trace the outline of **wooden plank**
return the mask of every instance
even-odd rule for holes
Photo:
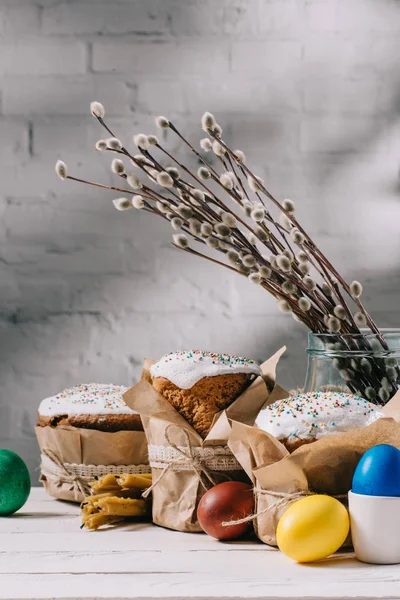
[[[150,525],[133,525],[122,530],[101,530],[97,532],[90,532],[74,528],[72,533],[68,532],[61,535],[57,528],[51,533],[24,533],[20,531],[19,536],[14,533],[0,534],[0,552],[10,552],[23,550],[32,552],[53,551],[73,551],[77,549],[84,551],[125,551],[138,550],[142,551],[159,550],[170,551],[171,549],[188,551],[199,550],[210,550],[214,552],[230,552],[238,550],[245,550],[265,552],[270,551],[276,553],[276,549],[261,543],[257,540],[251,541],[239,541],[227,543],[223,543],[201,534],[184,534],[161,529]]]
[[[368,565],[358,562],[351,553],[342,553],[316,564],[306,566],[295,564],[279,552],[254,540],[228,543],[221,543],[203,534],[182,534],[147,524],[131,524],[107,531],[89,532],[79,530],[79,506],[54,501],[41,490],[33,490],[27,505],[17,515],[0,520],[0,600],[88,599],[147,600],[166,599],[173,600],[218,599],[307,599],[400,599],[400,568],[395,565],[384,566]]]
[[[240,572],[244,563],[249,565],[246,569],[246,577],[252,577],[264,572],[266,567],[266,552],[253,552],[246,550],[234,550],[230,552],[200,551],[176,551],[172,545],[169,552],[159,550],[143,551],[131,551],[127,550],[111,551],[82,551],[81,549],[67,552],[53,552],[49,551],[41,552],[5,552],[0,554],[0,573],[77,573],[150,573],[154,572],[173,573],[205,573],[218,575],[226,571],[228,564],[230,571],[235,573]],[[273,573],[278,569],[282,571],[292,566],[288,559],[277,551],[268,563],[268,569]]]
[[[354,581],[351,569],[347,570],[347,580],[338,582],[331,576],[326,577],[327,567],[307,567],[297,565],[296,569],[267,578],[260,574],[251,580],[242,576],[248,566],[243,564],[241,573],[233,574],[229,576],[222,574],[217,578],[200,574],[173,574],[155,573],[143,575],[135,574],[50,575],[46,574],[28,575],[0,575],[0,598],[11,600],[44,600],[49,598],[91,600],[95,598],[104,598],[118,600],[128,599],[135,600],[143,599],[196,600],[204,599],[213,600],[220,598],[227,600],[250,598],[254,600],[313,599],[352,599],[361,598],[369,600],[400,599],[400,583],[393,567],[379,568],[364,580],[361,575]],[[298,577],[300,569],[307,573],[320,572],[318,577],[305,576],[303,581],[299,582]]]

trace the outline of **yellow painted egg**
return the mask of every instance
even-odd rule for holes
[[[286,555],[298,562],[311,562],[325,558],[338,550],[344,542],[349,532],[349,517],[346,508],[335,498],[324,495],[313,495],[302,498],[291,505],[285,512],[279,521],[277,529],[277,542],[280,550]]]

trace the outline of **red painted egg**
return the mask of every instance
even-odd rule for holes
[[[200,501],[197,512],[197,516],[201,527],[207,534],[220,540],[230,540],[239,538],[252,528],[252,521],[235,525],[223,526],[221,523],[240,519],[253,514],[254,508],[254,498],[252,486],[248,484],[240,482],[229,481],[217,485],[207,491]]]

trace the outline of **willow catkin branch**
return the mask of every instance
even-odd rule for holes
[[[217,173],[212,166],[190,143],[178,130],[171,122],[170,123],[169,127],[190,149],[203,164],[205,166],[212,172],[216,175],[217,175]]]
[[[171,244],[178,249],[203,258],[215,264],[217,264],[226,268],[236,273],[245,277],[246,277],[246,275],[237,269],[227,264],[212,258],[195,250],[194,249],[189,247],[187,248],[182,248],[173,243]]]
[[[67,175],[64,179],[69,179],[77,182],[105,189],[107,189],[124,193],[131,194],[131,190],[128,190],[113,186],[109,186],[107,185],[94,182],[88,180],[84,180],[73,176]]]
[[[373,332],[385,343],[383,336],[363,306],[359,299],[352,297],[350,291],[350,286],[342,277],[318,248],[313,241],[294,216],[287,213],[282,206],[265,187],[264,185],[260,183],[260,188],[275,205],[279,210],[285,214],[294,226],[298,228],[305,237],[316,252],[336,278],[341,283],[345,290],[354,301],[366,318],[368,325]],[[210,136],[214,138],[234,159],[235,157],[233,151],[220,139],[210,132]],[[242,164],[244,171],[250,176],[254,178],[256,177],[252,171],[247,166]]]

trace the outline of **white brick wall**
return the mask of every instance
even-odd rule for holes
[[[13,448],[27,460],[36,481],[38,456],[33,430],[39,400],[74,383],[91,380],[132,383],[138,378],[143,355],[158,357],[166,351],[192,346],[246,354],[262,360],[284,342],[290,348],[279,372],[283,385],[301,385],[304,377],[306,332],[275,309],[274,302],[261,290],[215,268],[180,254],[169,247],[170,233],[163,224],[142,214],[122,215],[113,209],[110,196],[96,189],[60,182],[53,172],[54,161],[62,156],[76,175],[111,182],[107,158],[91,151],[101,132],[87,112],[92,99],[104,102],[113,128],[130,142],[133,131],[152,131],[152,115],[166,112],[195,141],[200,136],[199,117],[207,109],[215,112],[233,146],[242,148],[276,194],[296,198],[301,220],[348,277],[358,276],[366,283],[366,300],[381,326],[399,326],[399,199],[400,121],[398,117],[400,5],[396,0],[33,0],[0,0],[0,446]],[[170,148],[180,149],[176,139],[170,139]]]

